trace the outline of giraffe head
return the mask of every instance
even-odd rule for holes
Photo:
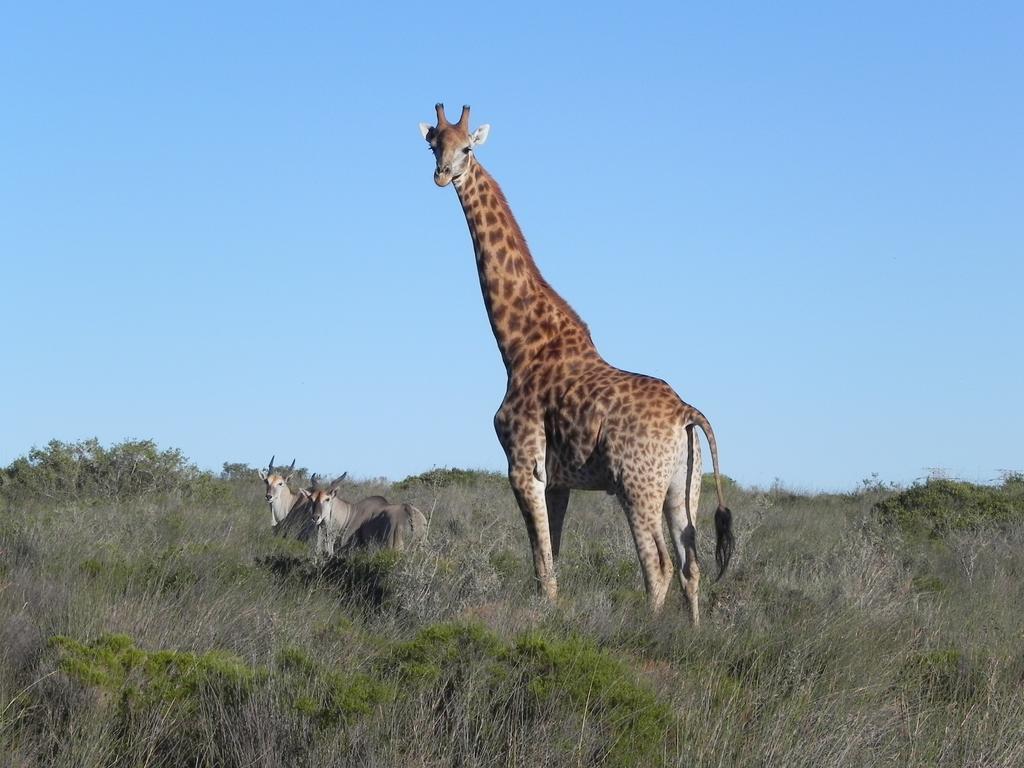
[[[469,133],[469,106],[463,106],[460,120],[455,124],[449,123],[445,117],[443,104],[439,103],[435,105],[437,117],[437,126],[432,126],[427,123],[420,123],[421,133],[430,146],[436,161],[434,176],[435,183],[442,187],[459,178],[470,168],[473,149],[484,143],[489,132],[489,124],[480,125],[474,132]]]

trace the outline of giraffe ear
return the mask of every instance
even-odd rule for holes
[[[435,130],[433,126],[428,123],[424,122],[420,122],[419,126],[422,137],[428,142],[432,140]]]
[[[483,124],[476,129],[471,135],[470,138],[473,146],[479,146],[485,143],[489,133],[490,128],[489,124]]]

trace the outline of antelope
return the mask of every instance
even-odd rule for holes
[[[258,470],[259,475],[266,487],[266,498],[272,514],[271,527],[275,534],[287,536],[291,532],[296,532],[296,538],[304,542],[313,536],[314,529],[311,523],[309,499],[301,493],[292,492],[288,484],[294,473],[295,458],[286,470],[274,470],[274,456],[272,456],[266,471]],[[311,478],[311,488],[315,488],[317,479],[315,473]]]
[[[332,557],[339,544],[344,549],[376,544],[387,549],[402,550],[406,547],[406,535],[411,546],[425,536],[427,521],[422,512],[410,503],[388,504],[383,496],[371,496],[353,504],[339,497],[338,485],[344,476],[331,483],[328,489],[300,492],[310,501],[313,521],[316,528],[316,539],[315,550],[317,557]]]

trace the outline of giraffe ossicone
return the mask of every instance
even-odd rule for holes
[[[490,133],[487,124],[469,132],[469,106],[464,106],[458,123],[449,123],[439,102],[436,125],[420,124],[421,133],[435,156],[434,180],[440,187],[452,182],[465,214],[474,249],[485,307],[508,375],[507,392],[493,420],[498,437],[507,457],[509,481],[527,526],[538,589],[553,600],[557,597],[556,562],[571,489],[601,490],[616,494],[627,517],[643,573],[649,605],[656,612],[664,602],[674,569],[661,521],[664,517],[680,564],[679,576],[694,624],[699,621],[698,594],[700,571],[696,553],[695,525],[701,485],[701,454],[694,427],[703,430],[711,451],[718,501],[715,517],[717,562],[722,576],[734,549],[730,512],[724,503],[715,436],[705,415],[685,402],[663,380],[614,368],[600,356],[582,319],[541,275],[502,191],[473,154]]]

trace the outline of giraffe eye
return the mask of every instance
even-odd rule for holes
[[[468,155],[472,150],[471,147],[466,147],[463,149],[463,153]]]

